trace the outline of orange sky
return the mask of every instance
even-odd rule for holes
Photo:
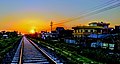
[[[23,14],[11,14],[7,16],[5,16],[0,19],[1,21],[0,29],[2,32],[3,29],[9,31],[14,31],[12,30],[18,31],[24,33],[30,33],[31,30],[36,30],[36,32],[40,32],[42,30],[50,30],[50,23],[51,21],[47,19],[46,21],[45,17],[39,14],[35,13],[34,14],[30,13],[25,13]],[[55,27],[54,25],[53,29]],[[59,26],[61,26],[60,24]]]
[[[42,30],[46,30],[50,31],[50,22],[53,21],[53,24],[66,21],[66,20],[70,20],[72,18],[77,18],[83,16],[84,16],[84,18],[80,18],[76,20],[73,20],[70,22],[59,25],[53,25],[53,29],[54,29],[58,26],[62,26],[67,29],[71,29],[73,26],[82,25],[88,25],[89,22],[97,21],[100,22],[109,22],[110,24],[110,26],[114,27],[116,25],[120,25],[120,8],[119,6],[108,10],[108,8],[106,9],[105,7],[113,6],[114,4],[118,4],[120,1],[114,0],[96,0],[92,1],[88,0],[18,0],[20,1],[14,0],[10,1],[12,0],[5,1],[7,0],[2,0],[0,3],[0,31],[5,30],[14,31],[14,30],[19,32],[26,33],[30,33],[31,30],[37,30],[35,31],[40,32]],[[87,13],[93,12],[94,10],[100,13],[97,13],[89,14]],[[83,15],[86,14],[87,14],[89,15]],[[100,10],[102,9],[102,11]],[[112,3],[113,2],[115,3]],[[111,3],[113,4],[110,4]]]
[[[36,30],[36,32],[40,32],[41,30],[45,30],[50,31],[50,26],[51,18],[47,18],[47,14],[46,16],[41,14],[36,13],[32,13],[31,12],[27,13],[17,13],[6,15],[8,16],[1,17],[0,22],[1,20],[0,30],[2,31],[3,29],[9,31],[13,31],[13,30],[24,33],[24,34],[26,33],[30,33],[31,30]],[[96,21],[100,21],[111,22],[109,23],[113,22],[112,20],[110,21],[98,19],[93,19],[95,20],[91,19],[83,19],[79,20],[74,20],[74,21],[59,25],[53,25],[53,29],[54,29],[58,26],[62,26],[67,29],[71,29],[73,26],[82,25],[88,25],[89,22]],[[67,20],[68,20],[69,20],[69,16],[68,19],[67,18],[67,17],[54,14],[52,15],[56,18],[52,19],[53,23],[54,24],[58,22],[56,21],[63,22]],[[65,18],[67,19],[62,21],[59,20]],[[119,21],[119,19],[115,19],[118,21]],[[110,25],[113,26],[114,26],[114,24]]]

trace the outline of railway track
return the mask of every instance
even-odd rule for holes
[[[62,64],[64,63],[60,62],[60,60],[55,58],[50,55],[51,53],[50,54],[48,53],[43,49],[39,47],[33,42],[30,40],[29,40],[25,37],[23,37],[19,45],[17,50],[11,63],[12,64]]]

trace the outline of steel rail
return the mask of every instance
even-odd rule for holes
[[[49,55],[47,55],[45,51],[44,51],[33,42],[30,40],[29,41],[34,47],[35,45],[35,48],[39,50],[48,60],[50,63],[51,64],[57,64],[57,62],[52,59]]]
[[[24,43],[23,40],[21,46],[20,51],[19,62],[17,63],[22,64],[23,52]]]

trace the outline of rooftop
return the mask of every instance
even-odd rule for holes
[[[89,22],[89,26],[91,24],[97,24],[106,25],[110,25],[110,23],[98,22],[91,22],[90,24]]]
[[[104,27],[98,26],[75,26],[77,27],[72,27],[72,29],[99,29]]]

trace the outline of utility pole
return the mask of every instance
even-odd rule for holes
[[[52,31],[53,21],[52,23],[52,20],[50,24],[51,28],[51,33]]]

